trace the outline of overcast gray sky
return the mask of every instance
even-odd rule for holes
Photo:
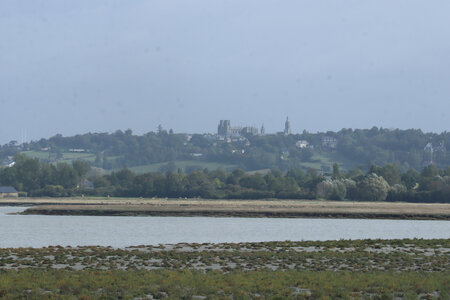
[[[31,1],[1,0],[0,8],[0,143],[21,139],[21,132],[26,132],[29,141],[61,133],[65,136],[90,132],[108,132],[130,128],[138,134],[156,130],[158,123],[177,132],[215,132],[219,119],[230,119],[233,125],[264,125],[269,133],[282,130],[286,115],[290,117],[293,132],[337,130],[344,128],[420,128],[426,131],[442,132],[449,129],[450,93],[450,0],[309,0],[245,0],[136,0],[130,1],[98,0],[35,0]]]

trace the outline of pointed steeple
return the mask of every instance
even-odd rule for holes
[[[290,122],[288,118],[287,116],[285,124],[284,134],[287,135],[291,134]]]

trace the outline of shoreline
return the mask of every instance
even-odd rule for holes
[[[397,203],[389,202],[361,202],[339,201],[304,200],[217,200],[195,199],[148,199],[110,198],[106,199],[78,198],[40,198],[32,199],[0,199],[0,206],[28,206],[29,208],[18,214],[29,215],[64,215],[107,216],[184,216],[229,217],[276,218],[349,218],[372,219],[440,220],[450,220],[450,204]]]
[[[137,217],[152,216],[198,217],[229,217],[252,218],[323,218],[346,219],[388,219],[411,220],[446,220],[450,221],[450,215],[446,214],[422,214],[388,213],[379,213],[361,212],[357,213],[351,212],[346,213],[340,212],[312,212],[290,211],[281,211],[277,210],[267,211],[225,210],[198,210],[186,209],[174,210],[162,208],[155,208],[147,209],[140,207],[133,207],[125,205],[107,205],[101,208],[92,208],[87,205],[61,205],[51,206],[37,206],[29,208],[18,214],[23,215],[47,215],[70,216],[133,216]]]

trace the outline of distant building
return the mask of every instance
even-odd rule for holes
[[[280,158],[283,160],[288,160],[290,153],[287,149],[285,149],[281,151],[281,155]]]
[[[245,149],[242,149],[238,150],[240,149],[237,150],[235,149],[230,151],[234,154],[236,153],[239,154],[244,154],[245,153]]]
[[[223,136],[227,136],[231,135],[231,127],[230,120],[220,120],[218,127],[218,135]]]
[[[257,135],[258,133],[258,129],[256,127],[246,126],[248,127],[243,127],[240,133],[242,134],[246,134]]]
[[[15,165],[15,162],[12,156],[9,156],[2,161],[2,165],[5,167],[11,167]]]
[[[431,142],[427,143],[423,150],[424,150],[423,159],[422,165],[425,167],[433,164],[434,163],[433,158],[433,154],[434,150],[433,146]]]
[[[296,147],[301,148],[299,149],[308,148],[309,146],[309,142],[305,140],[300,140],[296,142]]]
[[[260,135],[265,135],[265,128],[263,123],[260,130]]]
[[[337,146],[338,142],[336,138],[329,136],[325,136],[323,137],[322,138],[322,147],[330,149],[335,149]]]
[[[424,147],[424,151],[426,152],[433,153],[434,149],[432,145],[432,143],[426,143],[428,144]]]
[[[218,127],[218,135],[221,136],[227,137],[232,136],[239,136],[243,134],[248,134],[257,135],[259,130],[255,127],[249,126],[243,127],[235,126],[231,126],[230,120],[220,120]]]
[[[8,186],[0,186],[0,198],[17,198],[18,196],[18,192],[14,187]]]
[[[447,150],[444,144],[444,142],[441,142],[439,146],[434,147],[434,151],[437,152],[446,152]]]
[[[69,149],[68,151],[72,153],[82,153],[89,152],[85,149]]]
[[[290,120],[289,122],[288,116],[285,123],[285,125],[284,134],[286,135],[290,135],[291,133]]]

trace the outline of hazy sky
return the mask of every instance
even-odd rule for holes
[[[138,134],[156,130],[158,123],[177,132],[216,132],[219,119],[230,119],[233,125],[265,125],[267,132],[282,131],[286,115],[290,117],[293,132],[337,130],[344,128],[417,128],[438,132],[449,130],[450,94],[450,1],[446,0],[286,0],[282,1],[254,0],[122,0],[36,0],[30,1],[0,0],[0,143],[21,139],[21,132],[26,132],[29,141],[61,133],[65,136],[81,133],[113,131],[130,128]]]

